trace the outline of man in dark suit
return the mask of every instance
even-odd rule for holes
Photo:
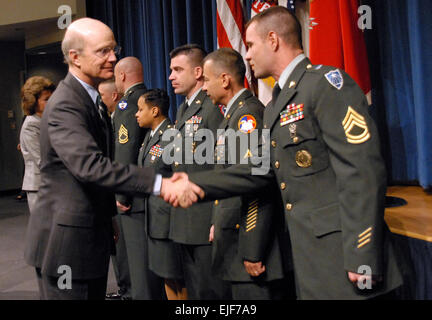
[[[122,299],[127,300],[131,298],[131,284],[129,272],[129,268],[123,229],[120,217],[120,215],[116,215],[114,218],[118,227],[119,233],[115,248],[115,253],[111,257],[117,284],[119,289],[115,292],[111,292],[106,295],[106,299]],[[105,105],[110,114],[111,122],[113,126],[112,120],[116,106],[123,96],[117,90],[114,79],[109,79],[99,84],[98,89],[102,101]],[[111,145],[112,143],[112,160],[114,156],[114,133],[112,128]]]
[[[145,236],[147,237],[148,249],[148,268],[158,276],[165,279],[165,287],[166,295],[169,300],[183,300],[187,299],[183,282],[183,275],[180,258],[175,244],[169,238],[171,206],[160,198],[152,195],[144,199],[136,197],[134,200],[133,205],[141,210],[145,215]],[[156,172],[161,173],[163,177],[172,177],[172,172],[171,165],[163,162],[163,153],[168,142],[163,140],[163,135],[166,130],[170,130],[173,127],[168,117],[168,113],[170,105],[168,96],[165,90],[158,89],[154,89],[147,92],[141,96],[138,102],[138,111],[136,114],[137,121],[140,127],[152,129],[148,131],[140,150],[138,160],[138,165],[144,167],[150,167],[154,168]]]
[[[153,169],[121,164],[109,160],[108,118],[106,110],[99,110],[96,101],[98,97],[97,87],[100,82],[113,77],[114,65],[117,59],[115,54],[119,52],[112,31],[104,24],[97,20],[84,18],[75,21],[67,29],[62,44],[64,56],[69,66],[69,73],[59,85],[46,106],[41,125],[41,176],[40,199],[31,218],[26,247],[26,261],[32,266],[42,266],[42,279],[45,289],[45,299],[104,299],[106,288],[109,259],[114,244],[112,217],[116,214],[114,192],[136,195],[143,195],[162,192],[167,184],[161,185],[161,176],[155,174]]]
[[[270,136],[267,140],[271,166],[269,174],[255,177],[245,168],[233,166],[217,175],[204,173],[189,178],[203,188],[208,197],[218,197],[254,191],[266,185],[266,178],[277,178],[291,240],[298,299],[365,299],[384,294],[398,287],[402,282],[388,228],[384,220],[384,203],[386,187],[385,170],[379,147],[379,136],[373,120],[368,113],[368,106],[364,94],[355,82],[341,70],[326,66],[313,66],[303,54],[300,25],[295,16],[284,7],[273,7],[253,17],[246,27],[246,42],[249,50],[246,56],[257,78],[272,76],[278,81],[271,104],[266,107],[264,114],[264,128],[270,130]]]
[[[182,161],[176,161],[173,166],[173,171],[199,172],[214,167],[209,164],[199,164],[194,160],[195,150],[201,145],[194,141],[190,143],[184,143],[191,138],[201,129],[208,129],[212,131],[214,136],[223,116],[219,109],[215,106],[201,89],[203,84],[202,69],[202,61],[205,55],[205,51],[197,45],[192,44],[179,47],[170,52],[171,62],[170,66],[171,72],[169,78],[176,94],[180,94],[186,96],[186,101],[182,103],[178,110],[175,126],[182,138],[181,145],[175,147],[174,153],[179,154]],[[185,282],[189,299],[219,299],[224,298],[225,284],[211,273],[210,267],[211,263],[211,246],[208,239],[213,204],[209,203],[198,203],[187,209],[179,208],[173,208],[171,212],[170,233],[170,239],[178,243],[181,253]]]
[[[281,299],[283,295],[283,287],[284,269],[279,239],[283,230],[283,212],[279,209],[277,188],[275,183],[270,187],[263,189],[258,193],[234,197],[215,201],[210,238],[213,242],[213,269],[216,274],[223,279],[231,282],[233,300],[252,300]],[[263,126],[264,105],[244,87],[244,81],[246,69],[242,56],[234,50],[229,48],[222,48],[207,55],[204,61],[204,82],[203,89],[210,98],[214,104],[226,105],[225,118],[220,124],[216,141],[215,157],[216,161],[215,176],[219,170],[224,170],[233,164],[250,161],[254,147],[255,139],[260,134]]]

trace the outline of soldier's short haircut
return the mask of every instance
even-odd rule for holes
[[[162,89],[151,89],[140,96],[140,98],[144,99],[145,103],[151,106],[155,106],[159,108],[160,111],[163,116],[168,117],[169,109],[170,105],[169,101],[169,97],[166,91]]]
[[[205,57],[207,53],[206,52],[202,47],[197,44],[187,44],[181,46],[174,49],[170,52],[170,58],[172,59],[177,56],[182,54],[188,56],[189,60],[190,60],[193,67],[200,66],[202,66],[204,57]]]
[[[111,78],[103,81],[99,84],[99,88],[102,85],[106,85],[111,91],[112,92],[118,92],[115,84],[115,78],[113,77]]]
[[[257,23],[257,30],[261,37],[266,37],[270,31],[274,31],[278,36],[282,38],[284,42],[293,47],[303,49],[301,25],[296,16],[288,9],[282,6],[276,6],[267,9],[254,16],[246,25],[246,29],[253,23]]]
[[[243,58],[240,53],[233,49],[229,48],[221,48],[217,50],[212,52],[205,57],[204,62],[211,60],[216,69],[221,72],[225,72],[232,75],[237,83],[241,85],[244,83],[244,79],[246,71],[246,67],[244,63]]]

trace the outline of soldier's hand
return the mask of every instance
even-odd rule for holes
[[[351,282],[355,285],[357,285],[359,283],[364,283],[368,281],[372,281],[372,285],[375,285],[377,281],[381,281],[382,279],[382,277],[378,276],[379,277],[368,275],[355,273],[353,272],[348,272],[348,277],[350,281]]]
[[[260,275],[265,272],[265,267],[260,260],[260,262],[250,262],[245,260],[244,263],[245,268],[248,274],[252,276],[256,277]]]
[[[115,219],[113,217],[112,221],[113,231],[113,235],[115,243],[117,243],[119,238],[120,233],[118,225]]]
[[[204,196],[204,191],[200,187],[193,183],[189,181],[187,173],[179,172],[181,173],[176,173],[169,179],[165,178],[162,180],[161,195],[167,203],[168,202],[175,207],[180,206],[184,208],[188,208],[194,203],[198,201],[198,197],[202,199]]]
[[[214,238],[214,225],[211,225],[210,231],[209,234],[209,242],[213,242]]]
[[[127,206],[126,206],[118,201],[116,201],[116,204],[119,210],[123,212],[126,212],[131,209],[131,205]]]

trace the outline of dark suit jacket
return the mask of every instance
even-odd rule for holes
[[[131,165],[127,166],[112,161],[108,158],[109,146],[106,127],[89,95],[80,83],[69,73],[59,85],[48,102],[41,122],[41,185],[39,191],[40,197],[33,214],[30,218],[27,236],[25,257],[28,263],[37,267],[42,267],[42,273],[58,277],[58,266],[67,265],[71,267],[73,279],[88,279],[106,276],[112,244],[112,232],[111,217],[116,214],[114,192],[136,195],[144,195],[152,192],[155,176],[154,171]]]
[[[213,246],[213,267],[215,271],[222,279],[232,281],[251,281],[258,278],[252,277],[246,272],[243,262],[245,260],[253,262],[261,261],[267,270],[259,278],[266,281],[284,278],[281,250],[279,243],[279,236],[283,230],[283,213],[278,204],[278,191],[275,183],[267,188],[262,188],[258,194],[239,196],[215,201],[212,220],[215,227]],[[238,135],[235,152],[236,160],[228,156],[230,148],[229,138],[218,138],[215,152],[216,160],[221,162],[225,158],[224,164],[217,164],[212,179],[219,180],[219,170],[224,170],[230,166],[229,161],[237,163],[248,158],[248,151],[254,152],[248,148],[253,139],[250,134],[262,134],[264,105],[246,89],[233,103],[219,128],[225,130],[232,129]],[[250,133],[245,133],[239,130],[239,124],[245,117],[254,118],[256,122],[256,128]],[[223,181],[229,185],[229,180]],[[243,138],[243,144],[239,143]]]
[[[333,67],[311,65],[307,58],[296,66],[276,100],[266,107],[264,115],[264,127],[270,130],[271,139],[269,148],[272,170],[278,182],[285,212],[285,219],[290,233],[298,298],[303,299],[360,299],[377,295],[395,288],[402,282],[393,247],[389,239],[389,231],[384,220],[384,202],[386,186],[385,168],[380,153],[378,132],[373,120],[368,113],[368,106],[364,94],[355,82],[344,72],[340,70],[338,75]],[[347,271],[362,273],[361,266],[368,266],[372,274],[384,275],[384,281],[376,290],[358,289],[348,281]],[[234,189],[217,185],[204,174],[189,179],[204,187],[206,194],[239,193]],[[245,173],[232,166],[232,171],[224,170],[221,174],[221,179]],[[250,184],[244,183],[241,191],[255,189]],[[288,122],[290,112],[297,114],[296,121]]]
[[[138,155],[139,149],[146,133],[147,129],[140,128],[136,120],[135,115],[138,110],[138,100],[141,95],[148,91],[145,85],[142,83],[140,84],[136,84],[126,91],[124,95],[117,105],[115,111],[113,119],[114,135],[115,146],[114,155],[114,160],[123,164],[137,164]],[[116,200],[127,206],[132,203],[132,197],[124,195],[116,195]]]
[[[170,238],[176,242],[185,244],[198,245],[209,244],[208,239],[213,203],[196,203],[187,209],[180,208],[173,208],[171,211]],[[185,103],[179,108],[175,128],[180,131],[184,143],[184,138],[192,133],[204,128],[212,131],[215,138],[216,131],[220,123],[224,118],[218,107],[213,104],[204,91],[201,91],[194,100],[191,105],[185,108]],[[198,164],[194,161],[190,164],[184,163],[188,152],[190,156],[191,147],[183,144],[183,146],[178,146],[180,151],[174,150],[182,154],[183,163],[173,164],[173,171],[182,171],[188,173],[195,172],[199,172],[213,168],[214,166],[210,164]],[[197,149],[203,142],[195,144]]]

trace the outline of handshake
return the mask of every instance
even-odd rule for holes
[[[183,172],[175,172],[171,178],[163,178],[162,181],[160,196],[167,202],[176,207],[188,208],[194,203],[196,203],[199,199],[203,199],[205,195],[204,191],[197,185],[190,181],[187,174]]]

